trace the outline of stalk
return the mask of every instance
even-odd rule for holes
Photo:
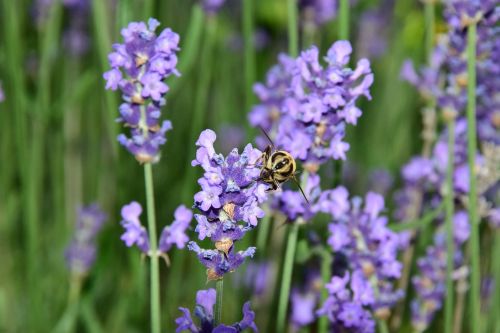
[[[480,259],[479,236],[479,223],[477,209],[477,197],[475,164],[477,140],[476,135],[476,73],[476,23],[473,23],[468,27],[467,34],[467,125],[469,180],[469,190],[468,211],[471,228],[470,246],[471,250],[471,272],[470,315],[471,333],[480,333]]]
[[[427,58],[428,64],[430,61],[433,49],[434,43],[435,19],[435,7],[434,0],[430,0],[425,2],[424,8],[425,22],[426,31],[425,40],[425,47]]]
[[[331,269],[332,257],[329,251],[325,247],[322,252],[321,271],[321,275],[323,283],[326,284],[331,277]],[[328,333],[329,320],[327,316],[322,316],[319,318],[318,333]],[[328,297],[328,291],[324,286],[321,290],[321,300],[320,304],[323,304]]]
[[[282,276],[280,293],[278,309],[277,326],[276,332],[285,332],[286,328],[286,317],[288,308],[290,288],[291,284],[291,280],[293,271],[293,266],[298,236],[298,231],[299,225],[297,220],[290,228],[287,240],[287,246],[285,255],[283,271]]]
[[[144,170],[146,193],[148,227],[151,256],[150,261],[150,272],[151,274],[150,279],[151,287],[150,291],[151,313],[151,333],[160,333],[160,294],[159,271],[159,257],[157,253],[157,243],[156,222],[154,200],[154,193],[152,175],[152,168],[151,163],[144,163]]]
[[[278,307],[277,328],[277,332],[285,332],[287,311],[288,307],[291,282],[293,270],[293,266],[297,242],[298,236],[298,221],[295,221],[291,227],[288,234],[287,243],[283,269]],[[296,0],[287,0],[288,23],[289,55],[295,58],[298,54],[298,39],[297,8],[297,4]],[[307,172],[305,171],[302,179],[302,183],[306,182],[308,177]],[[301,184],[303,189],[305,184]]]
[[[204,27],[204,14],[203,10],[199,4],[195,4],[192,8],[191,14],[184,44],[179,57],[178,69],[182,76],[180,77],[172,77],[172,79],[167,81],[170,89],[168,94],[174,95],[185,80],[185,78],[190,71],[198,57],[202,34]]]
[[[205,67],[200,71],[199,84],[196,92],[195,103],[191,121],[191,125],[189,139],[189,151],[188,156],[189,162],[194,157],[196,148],[194,142],[201,131],[205,121],[206,110],[209,92],[210,90],[210,83],[213,73],[213,60],[217,24],[216,17],[207,17],[207,35],[203,47],[202,59]],[[192,186],[184,186],[182,197],[183,201],[187,202],[192,194],[193,188]],[[185,178],[186,180],[186,184],[190,184],[195,175],[195,168],[188,168]]]
[[[253,4],[254,0],[243,0],[243,25],[244,47],[244,58],[245,80],[245,113],[249,111],[253,103],[254,97],[252,90],[253,83],[255,82],[255,60],[254,37],[254,21],[253,23],[254,9]]]
[[[339,19],[338,23],[339,37],[340,40],[348,40],[349,38],[349,10],[350,12],[349,4],[349,0],[340,0],[339,9]]]
[[[256,246],[259,251],[261,257],[265,257],[265,253],[266,249],[267,241],[268,240],[270,227],[273,221],[273,216],[271,216],[271,211],[267,208],[265,208],[266,214],[262,220],[260,221],[258,230]]]
[[[287,0],[288,25],[288,43],[289,41],[288,50],[290,57],[296,57],[298,54],[298,39],[297,8],[297,4],[296,0]]]
[[[216,281],[216,294],[215,315],[215,326],[219,325],[221,323],[222,315],[222,309],[223,301],[222,303],[223,297],[223,280],[222,278]]]
[[[454,170],[454,159],[455,137],[455,120],[451,119],[448,125],[448,162],[446,178],[446,194],[445,198],[446,218],[447,250],[446,284],[445,313],[445,333],[451,333],[453,328],[453,318],[454,296],[452,273],[454,268],[454,243],[453,226],[454,204],[453,174]]]

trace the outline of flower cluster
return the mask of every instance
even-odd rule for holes
[[[131,128],[131,138],[123,134],[119,135],[118,140],[140,162],[153,162],[158,160],[160,146],[166,142],[165,133],[172,128],[170,121],[163,121],[160,125],[161,107],[166,103],[164,96],[169,88],[163,80],[172,75],[180,75],[176,68],[179,36],[169,28],[165,29],[157,36],[154,32],[160,23],[154,19],[149,19],[147,26],[144,22],[132,22],[120,32],[124,39],[124,44],[113,44],[114,51],[109,54],[108,58],[112,69],[105,73],[106,89],[117,90],[119,87],[123,94],[124,103],[119,106],[120,116],[118,120]]]
[[[416,296],[412,301],[411,305],[412,315],[412,324],[418,332],[423,332],[430,324],[435,314],[442,306],[443,300],[445,296],[446,288],[447,251],[446,238],[446,233],[442,224],[441,227],[434,236],[434,243],[426,249],[426,255],[417,260],[417,266],[420,274],[412,278],[412,283],[416,292]],[[457,268],[463,263],[463,257],[461,247],[469,237],[470,231],[467,214],[465,211],[459,211],[454,216],[453,220],[454,228],[453,226],[455,248],[454,257],[454,267]]]
[[[177,326],[176,331],[177,333],[187,331],[194,333],[237,333],[242,332],[247,329],[251,329],[254,332],[259,332],[254,321],[255,317],[255,313],[250,309],[250,302],[246,302],[243,306],[243,319],[235,324],[229,326],[222,324],[215,327],[214,318],[214,307],[216,300],[216,293],[215,289],[199,290],[196,296],[196,306],[193,314],[200,320],[200,324],[198,327],[193,321],[189,309],[181,307],[178,309],[184,314],[175,320]]]
[[[347,68],[352,50],[349,41],[338,41],[331,46],[325,58],[326,67],[320,65],[318,48],[313,46],[295,59],[283,55],[279,56],[279,64],[271,69],[267,76],[266,84],[257,84],[254,89],[262,104],[255,106],[249,116],[250,123],[255,126],[260,126],[270,133],[275,133],[275,145],[291,153],[293,157],[305,162],[318,164],[330,159],[345,159],[349,144],[344,141],[346,124],[356,125],[358,119],[361,115],[361,110],[355,105],[358,98],[363,95],[371,99],[369,89],[374,80],[368,59],[359,60],[355,69]]]
[[[98,234],[107,218],[105,213],[101,210],[97,204],[93,204],[88,206],[82,207],[78,210],[77,220],[71,242],[65,252],[65,256],[67,265],[72,274],[80,276],[86,275],[96,258],[96,239]]]
[[[260,170],[255,164],[262,153],[248,144],[240,155],[237,149],[233,149],[226,157],[216,153],[213,145],[216,139],[216,134],[211,130],[207,129],[201,133],[196,143],[197,147],[196,158],[192,163],[193,167],[199,165],[205,170],[203,177],[198,180],[201,190],[194,195],[195,206],[200,213],[194,215],[197,222],[196,231],[200,240],[209,237],[215,244],[215,250],[208,250],[202,249],[194,242],[189,243],[188,248],[198,254],[198,258],[207,269],[208,279],[219,279],[226,273],[234,270],[243,263],[245,257],[253,256],[255,248],[251,247],[243,251],[235,252],[234,243],[242,238],[247,231],[257,226],[258,220],[264,216],[264,211],[258,206],[267,199],[267,185],[257,182]]]
[[[401,247],[401,240],[399,236],[387,228],[387,217],[379,215],[384,208],[384,200],[381,195],[370,192],[366,195],[363,207],[361,198],[355,197],[350,200],[347,190],[342,186],[322,193],[317,209],[332,216],[333,221],[329,225],[330,236],[328,242],[337,256],[343,257],[344,268],[335,272],[331,282],[327,287],[330,295],[317,314],[329,316],[333,326],[337,328],[344,327],[353,329],[357,332],[373,332],[373,314],[380,318],[387,318],[390,314],[390,309],[402,295],[402,291],[394,290],[392,281],[400,277],[402,265],[397,259],[398,251]]]
[[[479,140],[490,141],[500,143],[500,137],[498,133],[500,126],[500,101],[496,94],[500,86],[500,66],[494,60],[500,58],[500,49],[497,45],[500,41],[500,31],[497,27],[500,14],[494,1],[450,1],[444,13],[450,30],[445,34],[438,36],[438,43],[433,51],[430,65],[422,68],[417,72],[410,61],[405,62],[402,71],[402,77],[418,88],[420,92],[425,98],[436,100],[439,107],[446,113],[460,116],[464,115],[467,102],[467,34],[466,28],[472,21],[477,22],[477,45],[476,70],[477,74],[476,95],[477,106],[476,107],[478,132]]]
[[[397,220],[402,221],[411,219],[416,193],[420,193],[424,199],[418,212],[436,208],[442,203],[445,192],[445,185],[448,162],[448,132],[446,129],[440,136],[434,147],[432,154],[429,158],[419,157],[414,157],[402,168],[403,188],[396,193],[397,210],[395,216]],[[476,176],[478,183],[478,191],[480,203],[483,208],[480,212],[483,217],[491,220],[495,220],[495,209],[490,202],[496,199],[490,197],[489,192],[496,187],[500,179],[500,171],[494,166],[498,161],[497,154],[500,149],[499,145],[491,143],[485,145],[485,154],[476,154]],[[469,187],[469,173],[467,157],[467,121],[463,119],[457,119],[455,127],[455,134],[453,186],[456,204],[462,207],[467,207]]]
[[[129,247],[136,245],[144,254],[151,255],[150,250],[148,233],[145,228],[141,223],[139,218],[142,213],[142,208],[140,204],[136,202],[132,202],[124,206],[121,211],[122,219],[121,224],[125,230],[120,239]],[[164,227],[159,239],[158,254],[164,256],[168,260],[165,254],[170,250],[173,245],[180,249],[184,248],[189,239],[185,232],[189,225],[193,216],[192,211],[187,208],[183,205],[177,207],[174,213],[174,220],[171,225]]]

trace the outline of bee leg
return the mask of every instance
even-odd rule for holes
[[[268,192],[266,193],[276,191],[279,187],[277,183],[275,182],[272,183],[268,185],[271,185],[271,187],[266,189],[265,192]]]

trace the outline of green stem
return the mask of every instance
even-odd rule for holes
[[[323,248],[322,254],[321,269],[321,273],[322,281],[324,285],[330,280],[331,276],[331,269],[332,257],[329,250]],[[318,333],[328,333],[329,320],[327,316],[321,316],[319,319]],[[325,301],[328,297],[328,292],[327,288],[323,286],[321,290],[321,300],[320,304],[324,304]]]
[[[434,1],[426,1],[424,6],[425,23],[426,31],[425,40],[425,44],[427,59],[427,63],[430,64],[434,45],[435,18],[435,6]]]
[[[342,40],[348,40],[349,38],[349,9],[350,11],[349,4],[349,0],[340,0],[339,9],[339,19],[338,23],[339,35],[339,39]]]
[[[471,274],[470,312],[471,333],[480,333],[480,259],[479,236],[479,222],[477,210],[477,197],[476,180],[475,163],[477,142],[476,133],[476,36],[476,24],[474,23],[468,27],[467,38],[467,126],[468,148],[469,182],[469,195],[468,206],[469,220],[471,227],[470,245],[471,249]]]
[[[282,276],[280,293],[279,300],[277,322],[277,328],[276,332],[285,332],[286,328],[286,317],[288,308],[289,298],[293,268],[294,259],[295,255],[298,236],[299,225],[297,220],[290,228],[287,240],[287,246],[285,256]]]
[[[292,57],[296,57],[298,54],[298,39],[297,8],[297,0],[287,0],[288,22],[288,40],[289,44],[288,47],[289,55]]]
[[[152,167],[151,163],[145,163],[144,167],[145,183],[146,191],[147,213],[150,248],[151,253],[150,264],[150,268],[151,274],[150,279],[151,287],[150,292],[151,310],[151,332],[156,333],[160,333],[160,294],[159,271],[159,257],[157,253],[157,244],[156,221],[155,212],[154,193],[152,175]]]
[[[448,127],[448,162],[446,178],[446,193],[445,197],[446,219],[447,249],[446,289],[445,311],[445,333],[451,333],[453,328],[454,292],[452,274],[454,267],[454,243],[453,226],[454,204],[454,194],[453,183],[455,143],[455,120],[450,120]]]
[[[254,21],[253,23],[254,10],[253,6],[254,0],[243,0],[243,25],[244,47],[244,51],[245,59],[244,63],[245,73],[245,104],[244,113],[249,112],[254,100],[254,96],[252,88],[255,81],[255,61],[254,38]]]
[[[215,315],[215,326],[219,325],[221,323],[222,319],[222,315],[223,297],[223,280],[222,278],[216,281],[216,294]]]
[[[495,332],[495,326],[497,330],[500,328],[500,318],[497,313],[500,313],[500,253],[500,230],[495,230],[493,247],[492,264],[492,274],[495,282],[494,287],[492,294],[490,298],[491,305],[490,306],[488,319],[487,321],[488,325],[486,332]]]
[[[381,320],[379,319],[378,318],[377,323],[379,330],[380,333],[389,333],[389,331],[387,323],[385,320]]]
[[[395,232],[399,232],[412,229],[420,229],[426,226],[430,223],[437,218],[437,217],[442,211],[444,204],[442,204],[435,209],[426,213],[423,217],[419,219],[414,221],[410,221],[398,224],[390,225],[390,229]]]
[[[260,257],[265,257],[266,248],[267,240],[268,240],[270,227],[272,223],[272,216],[270,210],[266,208],[264,209],[266,213],[263,219],[260,221],[258,231],[257,239],[256,244],[258,251]]]
[[[195,102],[193,113],[191,119],[191,124],[189,140],[188,159],[190,162],[195,154],[196,148],[194,144],[205,122],[205,118],[211,78],[212,78],[214,50],[217,24],[216,17],[211,16],[207,18],[207,35],[203,47],[202,61],[205,67],[200,73],[199,82],[197,89],[194,104]],[[193,193],[193,186],[189,185],[183,187],[182,199],[184,202],[188,202]],[[195,168],[188,168],[185,178],[185,184],[190,184],[195,175]]]
[[[92,0],[92,13],[95,37],[101,69],[103,72],[109,69],[108,61],[107,57],[108,53],[111,49],[111,36],[109,26],[109,21],[107,3],[106,1],[98,0]],[[116,139],[118,132],[118,127],[115,120],[116,118],[116,111],[118,108],[117,102],[112,92],[106,90],[105,94],[106,108],[108,114],[106,117],[106,123],[109,143],[112,149],[113,156],[116,157],[118,153],[118,143]]]
[[[180,77],[172,77],[172,79],[167,81],[170,89],[169,93],[171,96],[175,94],[184,81],[193,66],[199,55],[199,50],[201,43],[201,38],[204,27],[204,14],[203,10],[199,4],[193,6],[186,35],[185,42],[180,52],[178,69],[182,76]]]
[[[154,0],[146,0],[142,2],[144,2],[143,9],[143,19],[146,20],[147,20],[152,17],[154,9]]]

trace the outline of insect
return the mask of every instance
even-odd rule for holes
[[[282,184],[291,179],[296,183],[305,199],[308,204],[309,202],[304,192],[296,178],[296,170],[297,168],[295,160],[289,152],[282,150],[277,150],[268,134],[261,128],[262,131],[270,142],[261,156],[257,161],[257,163],[262,162],[262,165],[259,180],[272,186],[266,191],[274,191],[281,187]]]

